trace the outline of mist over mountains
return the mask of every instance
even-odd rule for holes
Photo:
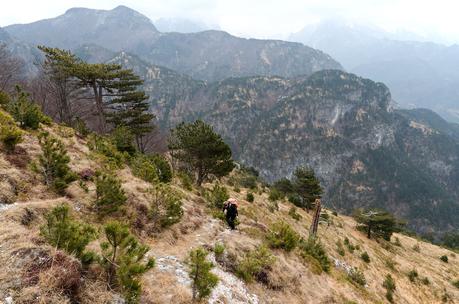
[[[380,29],[356,25],[350,25],[340,20],[331,20],[314,25],[308,26],[299,32],[291,35],[289,40],[301,42],[329,53],[341,63],[347,71],[385,83],[391,90],[394,99],[400,106],[409,108],[418,107],[430,108],[437,112],[450,121],[459,122],[459,46],[455,45],[450,46],[429,42],[422,42],[413,40],[421,37],[402,36],[386,32]]]
[[[157,28],[147,17],[122,5],[110,11],[75,8],[58,17],[27,24],[6,26],[0,33],[0,40],[8,44],[11,50],[31,65],[41,60],[35,45],[40,44],[69,49],[84,60],[91,62],[115,62],[132,69],[145,80],[144,89],[150,97],[151,108],[164,131],[184,120],[203,119],[212,124],[231,146],[237,160],[260,171],[262,177],[271,182],[291,174],[297,166],[308,165],[317,172],[325,188],[327,204],[348,213],[357,207],[378,207],[387,209],[409,220],[409,227],[426,234],[455,230],[459,222],[459,128],[429,110],[394,110],[394,100],[401,105],[431,107],[453,119],[456,108],[454,89],[459,72],[455,71],[456,48],[429,43],[399,41],[377,30],[364,28],[347,28],[339,24],[325,25],[306,29],[290,38],[313,47],[294,42],[239,38],[222,31],[211,30],[189,33],[174,32],[179,26],[166,33],[164,24]],[[347,70],[372,79],[367,79],[342,71]]]

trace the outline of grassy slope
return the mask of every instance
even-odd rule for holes
[[[355,230],[355,222],[349,217],[331,215],[333,225],[320,225],[319,235],[330,257],[360,268],[364,273],[368,283],[366,288],[356,286],[346,279],[345,271],[333,265],[330,274],[313,274],[308,263],[303,262],[296,251],[286,253],[280,250],[272,251],[277,258],[269,276],[270,282],[277,287],[275,291],[259,283],[243,284],[218,267],[223,283],[211,299],[219,298],[225,303],[245,303],[255,295],[259,303],[354,303],[386,303],[382,285],[385,275],[390,273],[396,282],[395,303],[442,303],[442,297],[446,292],[450,298],[449,303],[458,303],[459,291],[450,282],[459,279],[459,257],[450,251],[404,235],[394,234],[400,241],[401,247],[390,244],[379,244]],[[58,203],[65,201],[72,205],[74,216],[99,226],[103,223],[90,212],[91,203],[94,199],[94,186],[90,181],[86,185],[90,191],[85,192],[77,181],[69,186],[66,197],[58,197],[44,187],[39,175],[33,172],[28,164],[35,160],[40,151],[36,133],[28,133],[24,142],[20,144],[15,155],[7,155],[0,151],[0,189],[4,194],[11,190],[11,185],[15,184],[14,204],[0,211],[0,265],[6,265],[0,268],[0,301],[11,295],[16,303],[66,303],[66,296],[55,286],[52,273],[49,269],[40,273],[37,284],[23,284],[34,259],[43,251],[52,256],[55,251],[40,240],[38,229],[43,220],[43,214]],[[189,303],[191,294],[186,282],[186,267],[184,261],[190,248],[202,245],[211,247],[217,242],[224,242],[227,252],[240,256],[262,242],[270,224],[280,219],[287,221],[302,237],[307,237],[311,215],[299,210],[302,220],[296,221],[287,214],[291,206],[288,202],[279,202],[279,211],[269,212],[267,195],[260,185],[253,204],[244,200],[247,189],[229,193],[240,201],[240,225],[238,231],[230,232],[222,222],[211,217],[205,201],[197,190],[189,191],[182,189],[179,180],[174,180],[172,185],[184,194],[185,215],[181,222],[152,238],[140,230],[136,235],[151,247],[149,254],[157,258],[158,266],[144,275],[144,288],[143,303]],[[83,140],[73,136],[73,130],[53,125],[49,130],[64,141],[71,157],[71,168],[76,172],[89,168],[96,169],[100,164],[100,158],[90,152]],[[148,201],[147,191],[149,184],[132,176],[128,167],[118,171],[128,197],[127,218],[135,218],[135,206]],[[105,289],[101,278],[86,276],[80,291],[82,303],[109,303],[117,294]],[[347,249],[344,257],[337,254],[336,241],[346,237],[361,249],[350,253]],[[428,277],[431,283],[428,287],[420,282],[410,283],[406,273],[415,268],[421,278]],[[27,209],[33,212],[32,219],[28,226],[21,224]],[[360,253],[367,251],[371,261],[368,265],[360,259]],[[449,255],[449,264],[439,260],[440,255]],[[388,260],[395,261],[395,269],[390,269],[387,265]],[[412,249],[415,244],[419,245],[420,253]],[[89,246],[98,249],[97,241]]]

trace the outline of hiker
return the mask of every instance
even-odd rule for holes
[[[235,225],[236,217],[238,216],[238,212],[237,207],[238,207],[237,202],[234,198],[230,198],[229,200],[224,203],[223,212],[227,211],[226,212],[226,220],[231,229],[233,230],[235,229]]]

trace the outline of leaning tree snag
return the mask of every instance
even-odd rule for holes
[[[312,236],[316,236],[318,228],[319,220],[320,220],[321,208],[321,203],[320,199],[316,199],[314,205],[315,203],[315,209],[314,213],[313,218],[309,232],[309,235]]]

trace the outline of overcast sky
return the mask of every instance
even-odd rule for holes
[[[1,0],[0,21],[0,26],[16,23],[26,23],[63,14],[70,7],[84,7],[102,9],[111,9],[122,4],[137,10],[154,20],[162,17],[167,18],[179,17],[203,21],[212,24],[218,24],[222,29],[239,36],[263,38],[273,37],[278,38],[287,37],[289,33],[296,32],[306,25],[327,18],[341,17],[356,22],[370,23],[391,31],[404,30],[427,36],[442,36],[450,42],[459,42],[459,1],[455,0],[315,0],[128,0],[124,1],[106,0]]]

